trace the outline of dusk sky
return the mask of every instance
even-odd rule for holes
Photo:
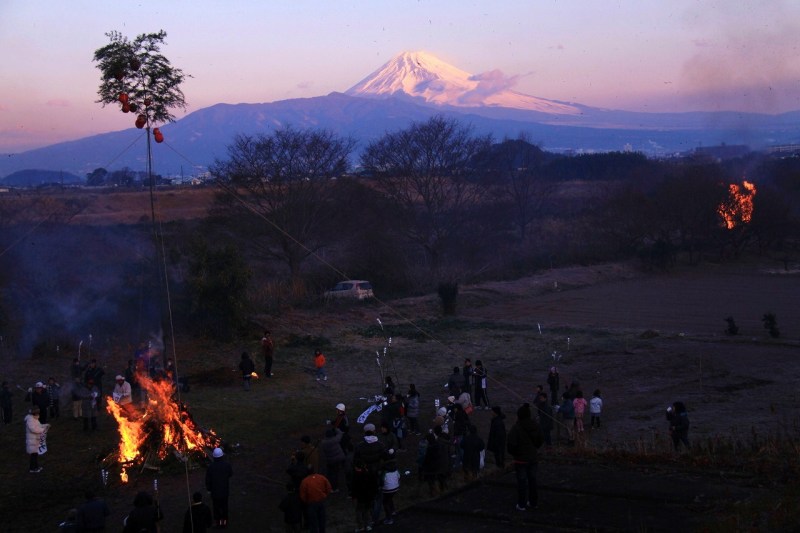
[[[287,1],[179,1],[175,0],[119,2],[80,0],[59,3],[24,0],[0,0],[0,153],[16,152],[133,126],[129,116],[96,103],[100,74],[92,60],[94,51],[108,43],[105,33],[116,30],[129,37],[164,29],[168,35],[162,52],[174,65],[193,77],[183,85],[189,112],[218,103],[257,103],[343,92],[400,52],[424,50],[471,74],[490,73],[515,90],[533,96],[600,107],[651,112],[706,110],[729,110],[773,113],[800,110],[800,1],[597,0],[477,1],[458,0],[382,1],[303,0]]]

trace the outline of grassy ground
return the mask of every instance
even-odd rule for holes
[[[231,499],[231,531],[282,531],[277,505],[283,495],[289,456],[304,434],[320,439],[337,402],[347,403],[352,421],[370,404],[362,398],[379,392],[380,374],[374,358],[393,337],[385,365],[403,390],[413,381],[422,394],[422,427],[427,428],[433,415],[435,398],[445,399],[447,375],[467,357],[483,360],[490,373],[490,399],[511,414],[522,401],[532,401],[534,386],[543,383],[556,351],[563,382],[579,380],[587,394],[599,387],[606,401],[603,430],[590,432],[575,449],[563,442],[543,453],[542,461],[555,466],[565,461],[617,460],[622,464],[681,464],[699,476],[746,470],[772,489],[792,494],[788,481],[797,468],[790,451],[797,441],[800,416],[796,387],[798,334],[788,330],[779,341],[755,334],[730,339],[710,329],[722,329],[724,314],[714,313],[701,328],[691,315],[683,325],[677,309],[658,305],[659,312],[631,313],[630,305],[621,300],[661,289],[663,303],[685,286],[686,276],[648,278],[593,268],[560,275],[559,291],[552,291],[551,277],[521,281],[516,288],[506,284],[463,289],[458,316],[441,319],[435,297],[290,311],[257,319],[272,330],[277,343],[275,378],[257,380],[249,392],[243,391],[236,366],[242,349],[257,352],[259,332],[235,345],[219,346],[181,337],[175,345],[179,373],[189,377],[192,390],[182,396],[198,424],[213,428],[231,447],[229,458],[235,470]],[[165,462],[161,471],[138,471],[127,485],[119,483],[113,473],[105,487],[101,479],[102,460],[115,449],[117,438],[112,419],[103,415],[97,433],[85,435],[77,422],[65,417],[53,423],[42,474],[29,474],[23,449],[22,394],[17,393],[15,423],[0,429],[0,438],[7,460],[0,464],[0,513],[3,531],[51,531],[69,508],[80,504],[86,487],[98,491],[112,506],[111,530],[121,524],[137,490],[152,489],[155,478],[166,517],[161,531],[179,531],[190,493],[203,487],[204,467]],[[50,374],[64,381],[73,354],[64,352],[31,359],[3,352],[3,378],[25,386]],[[664,407],[679,398],[689,405],[695,453],[673,457],[665,430]],[[743,524],[765,514],[785,524],[798,513],[782,498],[765,511],[764,503],[754,496],[743,501],[738,515],[727,514],[719,524]],[[352,506],[342,492],[329,499],[329,531],[346,531],[354,526]],[[96,355],[111,376],[123,368],[132,348],[112,346]],[[405,477],[397,505],[401,510],[430,497],[411,476]],[[319,385],[312,377],[312,353],[319,346],[328,357],[329,381]],[[407,439],[408,452],[400,455],[401,469],[413,472],[417,437]],[[477,411],[472,418],[486,439],[490,411]],[[797,307],[774,310],[786,324],[798,323]],[[750,283],[774,283],[750,272]],[[708,281],[710,300],[720,287]],[[790,294],[797,279],[785,278]],[[627,327],[604,327],[624,319]],[[765,304],[751,301],[756,314]],[[462,484],[456,476],[452,489]]]

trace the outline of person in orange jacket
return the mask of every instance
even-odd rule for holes
[[[316,349],[314,356],[314,363],[316,371],[316,380],[319,381],[321,380],[326,381],[327,379],[327,374],[325,368],[326,363],[326,359],[319,349]]]
[[[332,491],[332,487],[328,479],[322,475],[313,471],[301,481],[299,492],[300,500],[306,505],[309,527],[311,533],[325,532],[326,517],[325,510],[325,501]]]

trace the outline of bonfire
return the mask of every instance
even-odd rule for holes
[[[191,458],[206,461],[208,457],[208,451],[220,445],[221,440],[212,430],[199,428],[185,406],[173,398],[175,390],[173,383],[169,380],[154,381],[143,373],[137,376],[140,385],[147,394],[147,400],[141,408],[133,407],[133,404],[120,405],[108,398],[106,409],[117,422],[120,439],[118,452],[116,458],[121,467],[120,477],[123,483],[128,481],[128,469],[138,465],[151,467],[173,457],[184,462]]]
[[[728,188],[728,199],[719,205],[717,209],[718,214],[721,216],[723,225],[726,229],[731,230],[741,224],[746,224],[751,221],[753,213],[753,199],[757,193],[756,186],[752,183],[744,180],[741,187],[737,184],[730,184]]]

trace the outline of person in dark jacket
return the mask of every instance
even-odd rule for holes
[[[224,458],[224,451],[220,448],[215,448],[213,452],[213,460],[211,465],[207,469],[205,482],[207,490],[210,492],[212,501],[214,518],[218,527],[227,527],[228,523],[229,495],[229,481],[233,474],[232,467]]]
[[[105,530],[106,519],[110,514],[110,509],[104,500],[97,496],[90,490],[86,490],[84,493],[86,500],[77,510],[76,525],[77,523],[77,531],[82,532],[97,532]]]
[[[437,485],[439,485],[439,490],[443,491],[443,478],[439,476],[442,469],[440,463],[442,455],[440,452],[440,446],[435,435],[430,433],[425,436],[427,444],[422,462],[421,468],[423,480],[428,484],[430,496],[436,495]]]
[[[203,496],[201,492],[194,492],[192,499],[192,503],[185,513],[182,533],[205,533],[212,526],[213,522],[212,512],[209,506],[203,502]]]
[[[29,400],[33,406],[39,407],[40,413],[40,423],[47,423],[49,404],[50,406],[50,400],[44,385],[42,382],[36,382],[30,394]]]
[[[269,378],[274,375],[272,371],[274,356],[274,348],[275,350],[274,342],[271,336],[271,332],[265,329],[261,342],[262,354],[265,360],[264,375],[265,378]]]
[[[13,410],[13,396],[11,391],[7,382],[4,381],[0,390],[0,407],[2,410],[2,418],[4,424],[9,424],[12,422]]]
[[[243,387],[245,391],[249,391],[250,389],[252,375],[255,370],[255,365],[248,352],[242,352],[240,361],[239,368],[242,374],[243,383]]]
[[[438,460],[439,471],[437,477],[441,491],[444,492],[447,488],[447,481],[453,471],[454,443],[449,434],[443,431],[441,426],[434,427],[434,435],[438,444],[439,462]]]
[[[375,426],[371,423],[364,424],[364,436],[362,440],[356,444],[354,454],[354,464],[362,462],[372,471],[376,473],[379,471],[382,459],[385,451],[385,447],[375,434]]]
[[[374,504],[379,494],[379,482],[378,473],[370,469],[361,459],[357,459],[354,464],[352,480],[352,497],[355,502],[356,510],[356,520],[357,530],[363,531],[373,526],[372,515]]]
[[[91,380],[97,388],[101,396],[103,391],[102,380],[105,373],[102,367],[98,366],[96,359],[92,359],[89,363],[84,372],[84,382]]]
[[[463,451],[463,457],[462,466],[464,474],[464,480],[467,482],[476,479],[480,470],[480,454],[485,448],[484,441],[478,435],[478,428],[473,424],[469,424],[467,434],[461,441],[460,446]]]
[[[147,492],[141,491],[134,497],[134,508],[125,519],[123,533],[157,533],[158,529],[158,522],[163,519],[163,515],[158,504],[154,500],[152,496]]]
[[[446,386],[449,390],[450,394],[455,396],[463,383],[463,379],[461,375],[459,367],[455,366],[457,367],[453,367],[453,373],[449,376],[448,381]]]
[[[286,493],[278,506],[284,515],[284,525],[286,533],[300,533],[303,513],[302,503],[295,487],[294,483],[286,483]]]
[[[505,420],[506,417],[500,406],[492,406],[492,416],[486,449],[494,454],[495,463],[498,468],[505,468],[506,433]]]
[[[551,433],[554,421],[553,414],[553,410],[548,400],[547,392],[540,392],[537,396],[534,402],[537,412],[539,423],[543,438],[544,443],[547,447],[552,445]]]
[[[516,474],[518,494],[516,509],[520,511],[536,508],[538,503],[538,495],[536,478],[537,466],[537,450],[542,444],[543,440],[539,426],[533,418],[530,405],[525,403],[517,410],[517,420],[509,432],[507,438],[507,448],[512,457]]]
[[[560,390],[560,377],[557,369],[554,365],[553,367],[551,367],[547,378],[547,382],[550,389],[550,396],[552,403],[552,405],[556,405],[559,400]]]
[[[83,430],[86,431],[92,430],[93,431],[97,429],[97,420],[98,406],[100,395],[100,391],[95,384],[93,379],[89,378],[78,390],[78,394],[81,399],[81,412],[83,423]]]
[[[420,396],[413,382],[409,387],[406,400],[406,417],[409,423],[409,432],[419,436],[421,435],[418,419],[420,412]]]
[[[349,432],[350,428],[349,419],[346,413],[346,408],[345,404],[340,402],[335,406],[336,412],[336,416],[331,422],[332,427],[339,430],[343,433],[340,442],[340,444],[346,456],[348,454],[353,451],[353,444]]]
[[[462,379],[461,388],[462,392],[467,392],[474,398],[474,392],[473,388],[474,382],[473,373],[474,375],[474,369],[470,358],[465,358],[464,365],[462,371]]]
[[[568,440],[570,443],[574,443],[574,437],[575,413],[573,401],[574,397],[571,392],[568,390],[563,393],[559,410],[559,414],[561,417],[563,425],[567,432]],[[560,427],[559,431],[558,435],[560,435]]]
[[[340,473],[345,462],[346,456],[340,444],[343,433],[337,428],[331,427],[326,430],[325,436],[320,445],[324,462],[326,466],[326,476],[331,484],[332,492],[337,493],[339,490],[339,483]]]
[[[687,410],[683,402],[677,401],[671,407],[667,409],[667,419],[670,425],[669,429],[675,451],[679,451],[680,443],[683,443],[688,451],[690,448],[688,437],[689,426],[690,426]]]
[[[476,409],[480,409],[483,404],[485,410],[490,409],[487,388],[488,373],[481,360],[476,360],[473,372],[474,386],[474,405]]]
[[[295,491],[298,492],[300,484],[305,477],[310,474],[305,455],[302,451],[298,450],[292,454],[290,464],[286,471],[290,478],[290,482],[295,486]]]

